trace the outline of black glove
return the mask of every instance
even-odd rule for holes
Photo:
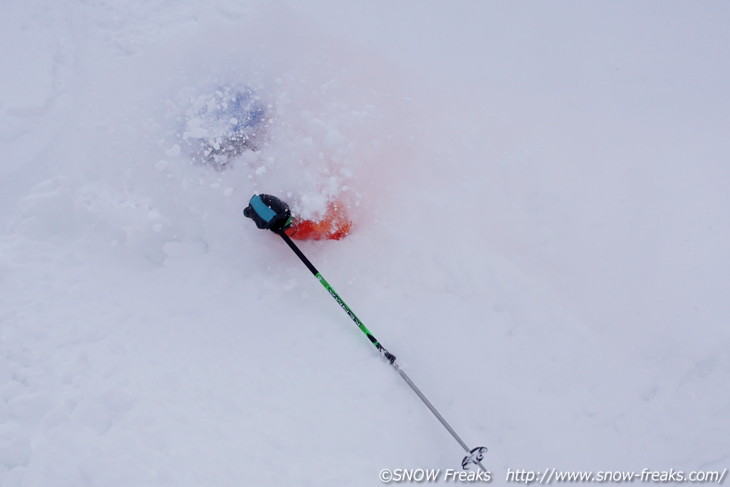
[[[250,200],[248,205],[243,211],[244,216],[253,219],[259,229],[268,229],[276,233],[290,226],[292,221],[291,212],[288,205],[277,197],[266,194],[254,194]]]

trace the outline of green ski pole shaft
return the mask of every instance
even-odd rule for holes
[[[287,244],[307,267],[339,305],[348,315],[376,348],[380,352],[385,356],[389,363],[394,364],[396,357],[384,348],[370,331],[355,314],[334,289],[319,272],[309,260],[286,234],[283,230],[278,233]]]
[[[292,250],[325,288],[328,292],[355,323],[380,353],[382,353],[388,361],[396,370],[402,378],[458,443],[468,454],[464,461],[477,464],[483,471],[488,472],[481,462],[481,454],[487,450],[483,447],[478,447],[470,450],[467,445],[445,419],[407,375],[396,362],[396,356],[386,350],[374,336],[309,260],[282,229],[277,232]]]

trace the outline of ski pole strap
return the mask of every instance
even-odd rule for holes
[[[256,213],[262,219],[267,223],[269,223],[278,215],[272,208],[265,204],[260,195],[254,195],[251,199],[249,203],[251,207]]]

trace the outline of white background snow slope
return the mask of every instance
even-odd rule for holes
[[[44,2],[5,0],[0,25],[0,486],[375,486],[380,468],[454,468],[463,456],[456,444],[293,255],[273,234],[258,231],[240,212],[256,190],[284,196],[302,213],[317,213],[327,194],[343,192],[357,224],[343,242],[304,243],[301,247],[469,444],[490,447],[486,462],[500,486],[508,468],[582,470],[721,469],[730,466],[730,313],[728,277],[730,273],[730,4],[721,1],[401,2],[368,1],[247,2],[235,0],[127,2],[115,0]],[[224,172],[192,164],[176,140],[190,99],[225,83],[247,84],[265,99],[271,114],[269,140],[261,151],[243,154]]]

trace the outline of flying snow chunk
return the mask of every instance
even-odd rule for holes
[[[191,97],[189,106],[184,111],[185,120],[181,135],[181,144],[196,162],[213,165],[218,168],[224,167],[235,157],[248,150],[258,150],[262,144],[266,133],[266,109],[256,93],[248,87],[227,85],[219,87],[211,92]]]

